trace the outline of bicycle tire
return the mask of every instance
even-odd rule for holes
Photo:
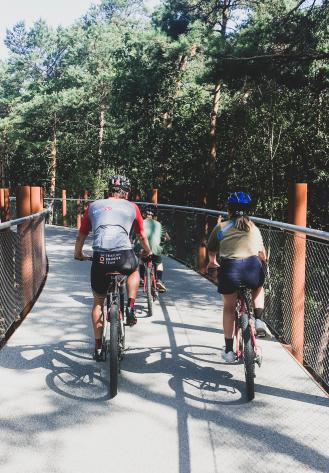
[[[119,347],[120,341],[120,335],[118,315],[119,308],[117,304],[113,304],[110,309],[110,345],[109,350],[110,372],[110,391],[111,399],[117,395],[118,386],[119,362],[120,351]]]
[[[120,327],[120,334],[119,332],[120,338],[120,346],[119,359],[121,360],[123,356],[123,353],[125,349],[125,320],[124,316],[125,312],[125,299],[124,290],[120,291],[120,308],[121,312]]]
[[[146,291],[148,310],[148,315],[150,318],[153,314],[153,304],[152,285],[152,271],[151,267],[147,266],[146,269]]]
[[[255,393],[255,381],[254,383],[255,375],[255,362],[254,351],[252,345],[250,330],[248,315],[243,313],[241,316],[241,323],[243,342],[243,356],[244,366],[246,385],[246,390],[247,400],[250,401],[254,399]]]

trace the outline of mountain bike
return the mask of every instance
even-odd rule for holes
[[[102,353],[104,361],[109,357],[110,373],[110,394],[112,399],[117,395],[118,385],[118,375],[120,371],[120,363],[123,357],[125,346],[124,300],[126,288],[126,284],[127,276],[116,273],[111,273],[109,285],[106,298],[106,314],[103,313]]]
[[[102,334],[102,339],[101,356],[104,362],[109,357],[110,371],[110,393],[111,399],[117,395],[118,385],[118,375],[120,371],[120,363],[123,357],[125,346],[125,297],[127,276],[115,272],[113,273],[108,273],[109,279],[109,283],[106,298],[106,313],[102,312],[103,329]],[[93,261],[93,256],[87,256],[85,260]]]
[[[156,284],[156,278],[155,271],[156,271],[154,263],[152,262],[152,258],[151,256],[143,261],[144,265],[144,274],[143,289],[146,294],[148,307],[148,315],[150,318],[153,314],[153,302],[157,299],[158,295]]]
[[[257,363],[260,368],[262,360],[260,348],[256,345],[256,333],[254,324],[254,320],[252,316],[251,307],[248,297],[248,289],[241,285],[238,292],[237,306],[235,312],[235,328],[236,354],[238,359],[243,361],[245,374],[246,386],[246,392],[248,401],[253,400],[255,395],[255,364]]]

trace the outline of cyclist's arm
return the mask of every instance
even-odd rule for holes
[[[144,231],[143,232],[137,235],[137,237],[144,251],[144,255],[142,256],[148,256],[152,253],[151,249],[149,245],[148,239]]]
[[[262,236],[260,231],[258,227],[255,226],[256,230],[256,237],[258,238],[258,242],[259,248],[258,255],[259,259],[263,262],[267,262],[267,253],[264,245]]]
[[[149,256],[152,252],[144,229],[144,222],[139,209],[137,205],[133,204],[135,208],[136,214],[136,215],[135,219],[133,223],[133,229],[137,238],[139,241],[144,251],[143,257]]]
[[[164,242],[172,240],[171,239],[169,235],[168,232],[165,232],[165,233],[163,238]]]
[[[91,228],[91,225],[90,220],[88,214],[89,209],[88,207],[85,211],[81,224],[80,228],[75,244],[74,258],[82,261],[90,258],[83,255],[83,246]]]
[[[83,260],[88,258],[83,255],[83,246],[85,241],[87,237],[87,234],[79,233],[76,240],[75,245],[74,258],[78,260]]]
[[[267,255],[265,247],[263,246],[261,250],[258,253],[258,255],[259,259],[263,262],[267,262]]]
[[[219,227],[220,226],[216,225],[210,235],[207,245],[209,261],[207,268],[214,268],[219,266],[219,265],[217,261],[217,254],[219,250],[219,241],[217,237],[217,232],[219,231]]]

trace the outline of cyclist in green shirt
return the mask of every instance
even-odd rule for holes
[[[170,240],[170,238],[168,234],[161,223],[156,220],[156,209],[152,206],[147,206],[143,213],[144,219],[144,231],[148,238],[149,243],[152,253],[152,261],[154,265],[156,270],[157,288],[159,292],[165,292],[166,288],[162,280],[163,276],[163,269],[162,254],[163,250],[162,246],[162,242]],[[140,271],[141,279],[145,278],[144,277],[144,265],[140,265]],[[135,251],[138,252],[138,247],[139,246],[135,247]]]

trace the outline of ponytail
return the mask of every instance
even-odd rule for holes
[[[247,215],[237,215],[235,219],[235,228],[240,231],[249,232],[251,227],[252,223]]]

